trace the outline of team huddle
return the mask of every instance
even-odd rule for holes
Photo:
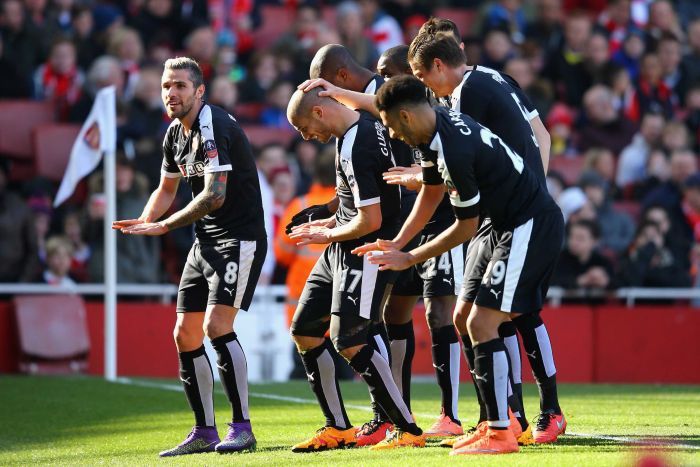
[[[294,453],[363,446],[376,450],[425,446],[426,438],[439,438],[452,454],[516,453],[521,445],[554,442],[567,426],[558,402],[555,367],[548,335],[540,313],[563,240],[564,218],[545,186],[550,138],[530,100],[511,77],[485,67],[468,65],[453,21],[434,18],[425,23],[410,45],[388,49],[379,60],[376,73],[360,66],[342,45],[328,45],[317,51],[309,70],[310,79],[300,85],[288,104],[287,118],[304,138],[326,142],[336,136],[336,196],[326,204],[305,208],[288,227],[289,236],[300,244],[328,244],[310,273],[289,329],[326,422],[312,437],[291,447]],[[250,305],[266,250],[260,191],[250,144],[234,117],[204,102],[201,70],[192,59],[180,58],[167,60],[162,80],[164,105],[173,122],[165,138],[162,179],[139,219],[115,222],[115,227],[128,234],[157,235],[194,222],[196,237],[179,286],[175,336],[183,387],[195,416],[195,428],[179,446],[161,453],[161,457],[204,452],[239,452],[255,449],[256,443],[249,417],[246,359],[233,328],[236,313]],[[440,413],[432,427],[422,431],[411,413],[411,365],[415,350],[412,318],[414,305],[422,297],[432,340],[432,360],[442,397]],[[358,428],[349,421],[336,375],[334,351],[344,357],[369,388],[373,418]],[[214,420],[212,368],[202,345],[205,334],[212,340],[222,384],[233,409],[227,437],[220,441]],[[481,411],[473,428],[465,430],[457,412],[461,348],[467,360]],[[523,406],[519,333],[540,393],[540,412],[534,427],[529,425]],[[180,177],[185,177],[193,190],[193,201],[167,218],[156,222],[170,208]]]

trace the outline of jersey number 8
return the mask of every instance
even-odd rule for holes
[[[228,284],[235,284],[237,277],[238,267],[237,263],[231,261],[226,264],[226,271],[224,275],[224,281]]]

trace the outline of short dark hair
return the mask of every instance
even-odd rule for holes
[[[378,111],[382,111],[389,112],[399,105],[403,104],[416,105],[428,103],[427,97],[426,88],[418,79],[413,76],[407,75],[402,75],[391,79],[380,87],[375,98],[375,105]]]
[[[435,35],[440,32],[445,33],[451,33],[456,37],[461,39],[461,36],[457,26],[452,20],[444,18],[431,17],[422,25],[417,34],[427,33],[428,34]]]
[[[567,226],[567,236],[570,234],[573,228],[578,227],[588,230],[592,237],[597,241],[600,237],[600,228],[597,222],[590,220],[586,219],[582,219],[569,223]]]
[[[166,60],[164,66],[165,69],[178,70],[187,70],[189,74],[190,79],[193,83],[195,90],[201,85],[204,84],[204,79],[202,71],[197,61],[188,57],[177,57]]]
[[[409,46],[408,57],[409,62],[415,62],[427,70],[431,70],[435,58],[438,58],[448,66],[455,67],[462,65],[466,63],[466,57],[459,45],[450,34],[444,33],[438,33],[436,34],[420,34],[415,37]]]

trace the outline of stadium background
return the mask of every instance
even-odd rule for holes
[[[115,84],[118,97],[118,218],[137,217],[159,178],[162,138],[168,123],[160,99],[161,63],[168,57],[185,54],[198,60],[205,73],[208,102],[224,107],[241,122],[256,150],[273,245],[261,285],[304,282],[292,264],[314,253],[300,250],[288,255],[278,228],[290,203],[297,207],[312,186],[315,160],[334,147],[301,140],[286,121],[285,108],[294,87],[307,76],[310,59],[320,46],[334,42],[346,45],[363,65],[373,69],[381,51],[409,41],[430,14],[454,20],[462,33],[469,63],[485,65],[511,74],[534,102],[553,139],[547,186],[560,205],[569,225],[568,241],[554,279],[553,304],[546,312],[562,381],[700,383],[697,331],[700,327],[700,314],[694,309],[700,256],[700,174],[696,155],[700,145],[700,4],[691,0],[618,0],[614,1],[520,0],[289,2],[230,0],[4,0],[0,19],[0,196],[4,205],[0,213],[0,294],[0,372],[18,371],[21,354],[12,284],[44,284],[102,283],[104,197],[100,169],[82,183],[70,201],[56,210],[51,205],[72,144],[99,88]],[[122,296],[119,307],[119,374],[174,377],[177,364],[171,351],[172,305],[161,304],[150,295]],[[161,238],[118,238],[118,279],[120,284],[176,284],[192,239],[192,229],[180,229]],[[88,293],[87,326],[91,343],[87,371],[96,375],[102,372],[102,304]],[[262,289],[271,292],[268,310],[275,309],[273,351],[291,348],[286,336],[279,288]],[[418,348],[429,349],[427,327],[417,318]],[[416,374],[433,374],[428,355],[416,358]],[[184,183],[173,210],[187,203],[190,195]],[[688,352],[676,353],[676,341],[688,347]]]

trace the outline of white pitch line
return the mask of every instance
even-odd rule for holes
[[[670,443],[665,443],[662,441],[655,441],[652,436],[649,439],[595,434],[589,433],[575,433],[567,432],[566,435],[574,437],[595,439],[634,444],[651,447],[687,449],[694,450],[700,450],[700,446],[688,444]],[[116,383],[164,390],[176,392],[181,392],[182,388],[180,385],[136,380],[129,378],[117,378]],[[257,398],[295,403],[309,405],[317,405],[317,400],[266,393],[250,392],[249,396]],[[370,412],[371,408],[366,406],[350,404],[344,404],[348,408]],[[430,414],[414,413],[414,415],[424,418],[432,418],[435,414]],[[223,395],[223,390],[217,388],[216,392]]]

